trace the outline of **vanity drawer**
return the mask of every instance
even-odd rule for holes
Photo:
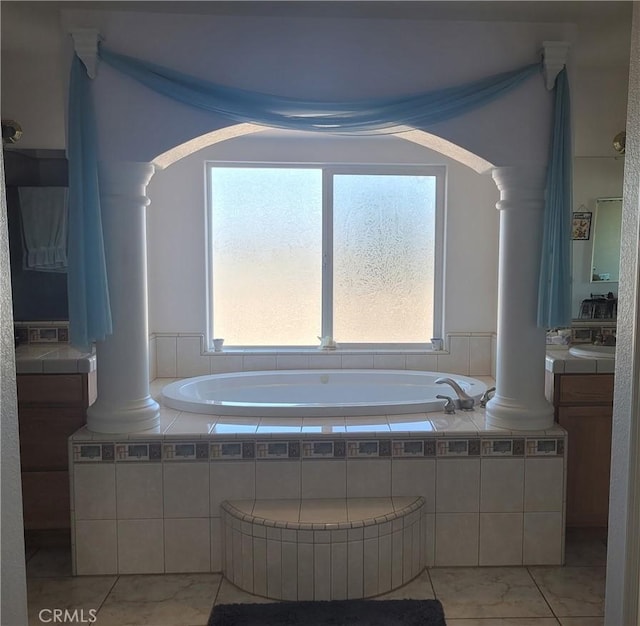
[[[22,374],[17,376],[17,392],[19,405],[44,405],[87,406],[87,384],[86,375],[78,374]]]
[[[614,378],[614,374],[565,374],[560,376],[558,396],[559,402],[564,405],[588,404],[611,405],[613,402]]]

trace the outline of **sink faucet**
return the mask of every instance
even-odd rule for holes
[[[463,410],[473,410],[474,404],[474,399],[465,392],[455,380],[447,377],[442,377],[435,380],[435,384],[447,384],[453,388],[457,395],[459,408]]]

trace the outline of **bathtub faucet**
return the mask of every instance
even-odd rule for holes
[[[496,389],[495,387],[489,387],[483,394],[480,400],[480,406],[484,408],[487,404],[488,402],[491,398],[493,393],[495,393]]]
[[[444,413],[447,414],[455,414],[456,405],[453,399],[449,396],[438,394],[435,398],[446,400],[446,402],[443,407]]]
[[[458,404],[460,409],[465,410],[473,410],[474,404],[474,398],[468,395],[455,380],[447,377],[442,377],[435,380],[435,384],[447,384],[454,389],[458,397]]]

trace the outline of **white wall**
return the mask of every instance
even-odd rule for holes
[[[2,112],[2,119],[13,119],[20,123],[24,133],[20,143],[21,148],[48,149],[60,149],[65,147],[65,110],[67,77],[69,73],[68,61],[64,56],[64,42],[59,23],[59,14],[55,7],[33,2],[1,2],[1,20]]]
[[[629,65],[627,58],[611,66],[588,66],[570,67],[571,94],[574,138],[574,157],[613,157],[617,155],[612,146],[614,136],[625,129],[626,121]]]
[[[2,582],[0,616],[0,624],[20,626],[27,623],[24,540],[18,428],[14,337],[9,262],[9,253],[3,153],[0,151],[0,420],[2,429],[0,458],[1,492],[1,567],[0,578]]]
[[[640,263],[639,244],[640,222],[640,3],[635,1],[632,36],[631,65],[629,79],[627,138],[623,194],[623,222],[625,226],[622,231],[620,289],[619,299],[612,442],[612,454],[606,587],[605,626],[617,626],[636,623],[640,615],[637,602],[640,577],[640,339],[638,331],[640,327]]]
[[[477,174],[469,168],[428,149],[395,137],[334,138],[281,131],[267,131],[223,142],[200,151],[155,174],[147,190],[151,201],[147,214],[148,265],[150,332],[205,332],[205,293],[204,160],[384,163],[444,164],[448,167],[447,202],[445,331],[496,332],[497,303],[498,213],[495,206],[499,193],[490,176]]]
[[[416,92],[452,86],[538,61],[543,40],[573,39],[576,28],[566,24],[378,19],[357,19],[183,15],[124,12],[108,12],[96,19],[106,44],[113,49],[225,85],[305,99],[337,101]],[[179,143],[229,124],[229,120],[192,109],[155,94],[102,64],[94,84],[102,159],[148,161]],[[539,75],[521,84],[518,89],[473,113],[434,126],[432,131],[497,165],[547,162],[552,98]],[[86,23],[85,15],[67,11],[64,16],[67,23]]]

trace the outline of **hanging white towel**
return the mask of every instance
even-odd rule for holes
[[[67,272],[67,187],[20,187],[19,191],[20,207],[23,236],[23,269],[39,271]]]

